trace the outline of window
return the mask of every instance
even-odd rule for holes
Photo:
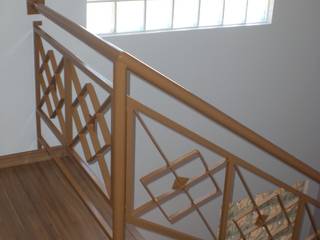
[[[183,29],[191,28],[218,27],[241,25],[266,24],[271,22],[273,6],[273,0],[87,0],[87,28],[91,31],[97,34],[125,33]]]

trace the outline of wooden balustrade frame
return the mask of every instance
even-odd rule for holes
[[[112,84],[106,77],[102,76],[83,62],[73,53],[44,31],[40,22],[34,22],[34,58],[35,68],[36,118],[38,146],[52,152],[51,148],[45,140],[41,131],[41,124],[44,122],[60,142],[70,156],[85,165],[97,161],[104,180],[102,186],[96,181],[97,185],[104,194],[113,211],[112,232],[90,206],[88,207],[108,234],[110,239],[125,240],[125,227],[129,224],[155,232],[161,235],[177,239],[200,239],[197,237],[142,218],[143,214],[158,207],[170,223],[174,223],[187,216],[192,212],[197,212],[213,238],[222,240],[227,238],[227,224],[230,220],[228,214],[234,188],[234,178],[238,175],[261,221],[261,227],[265,229],[270,239],[274,237],[259,209],[241,171],[244,169],[269,182],[294,194],[300,199],[295,223],[289,221],[284,203],[278,198],[279,204],[288,223],[293,229],[293,239],[298,239],[304,213],[309,216],[315,235],[318,231],[309,206],[320,208],[320,201],[309,196],[260,169],[154,110],[133,99],[128,92],[130,85],[129,73],[132,73],[216,123],[274,157],[320,185],[320,173],[253,131],[230,117],[165,76],[124,51],[92,34],[82,27],[46,6],[42,0],[27,0],[28,14],[41,14],[112,62],[114,68]],[[155,196],[149,192],[151,200],[139,207],[134,206],[134,190],[135,164],[134,159],[136,122],[140,122],[150,139],[164,160],[165,166],[139,179],[148,192],[148,184],[169,171],[176,177],[173,190],[162,196]],[[222,162],[213,167],[209,167],[199,151],[195,150],[175,161],[168,159],[161,147],[141,117],[146,116],[224,158]],[[201,206],[213,200],[219,193],[223,194],[219,233],[212,228],[200,209]],[[178,194],[185,194],[190,201],[190,207],[172,216],[165,213],[160,205],[168,199],[172,199]],[[182,178],[174,171],[181,166],[195,159],[200,158],[205,170],[204,174],[191,179]],[[194,200],[187,190],[202,180],[210,177],[217,191],[199,200]],[[219,171],[225,171],[225,180],[223,188],[216,183],[213,176]],[[101,104],[95,92],[98,87],[105,91],[106,99]],[[91,82],[81,85],[76,69],[85,74]],[[111,173],[109,171],[104,154],[111,149]],[[111,130],[108,126],[103,114],[111,109]],[[239,231],[239,238],[246,239],[245,234],[235,219],[231,219]],[[74,149],[77,144],[81,145],[85,158],[84,160]],[[83,195],[75,182],[73,186],[86,203],[88,197]],[[58,62],[53,51],[58,51],[63,58]],[[47,42],[51,49],[45,52],[43,41]],[[88,100],[93,106],[94,113],[89,113]],[[100,128],[103,140],[102,145],[97,132]],[[61,163],[57,160],[58,167],[67,175]],[[89,136],[93,149],[89,147],[87,136]],[[82,123],[78,110],[82,114],[85,124]]]

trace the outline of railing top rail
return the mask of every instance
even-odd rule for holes
[[[32,2],[33,7],[40,13],[53,22],[72,35],[89,46],[102,55],[107,58],[113,61],[119,57],[123,50],[110,43],[105,41],[97,36],[93,34],[86,29],[80,25],[74,22],[48,7],[43,4],[39,4],[34,2]]]
[[[141,77],[148,82],[189,106],[203,115],[224,127],[244,139],[288,165],[319,183],[320,183],[320,172],[313,168],[303,162],[255,132],[224,113],[195,95],[175,82],[129,54],[112,44],[105,41],[88,31],[83,27],[77,24],[51,9],[42,4],[31,2],[31,3],[37,11],[68,32],[81,41],[85,43],[92,48],[105,57],[113,61],[119,59],[126,64],[127,69]]]

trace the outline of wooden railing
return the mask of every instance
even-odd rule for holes
[[[37,121],[37,134],[39,148],[44,147],[50,152],[50,146],[43,133],[42,121],[46,125],[65,148],[69,155],[83,164],[91,164],[97,161],[103,182],[96,181],[113,211],[112,232],[99,216],[95,216],[111,239],[121,240],[125,238],[125,225],[130,224],[175,239],[200,239],[200,238],[173,228],[174,224],[194,212],[198,214],[212,239],[227,239],[230,235],[228,229],[232,223],[238,230],[239,238],[250,239],[250,232],[243,231],[237,219],[231,218],[229,212],[232,201],[235,177],[239,178],[251,202],[251,213],[256,215],[258,229],[263,229],[267,238],[274,239],[278,232],[274,232],[270,227],[271,215],[265,215],[245,179],[243,170],[250,172],[259,177],[292,194],[296,197],[295,205],[287,206],[281,194],[274,195],[287,223],[286,229],[290,229],[292,239],[299,238],[305,211],[310,220],[315,239],[319,239],[319,231],[309,206],[320,208],[320,202],[301,190],[282,181],[205,138],[134,99],[129,93],[130,83],[129,73],[133,74],[214,122],[247,141],[318,184],[320,184],[320,173],[256,133],[225,114],[173,81],[124,51],[92,34],[82,27],[44,5],[41,0],[28,0],[28,12],[41,14],[112,62],[113,66],[113,78],[112,83],[83,62],[73,53],[42,29],[41,22],[34,22],[34,33]],[[135,185],[135,136],[136,122],[139,122],[164,162],[163,166],[141,177],[140,181],[151,200],[137,207],[134,203]],[[196,149],[173,161],[169,158],[144,120],[145,116],[214,153],[224,159],[213,166],[209,166],[200,151]],[[200,208],[206,204],[217,199],[220,195],[223,196],[219,226],[219,230],[213,228]],[[189,207],[170,215],[161,205],[183,193],[191,203]],[[149,185],[170,173],[175,179],[171,190],[158,196],[149,189]],[[193,186],[208,178],[213,184],[215,190],[202,198],[194,200],[189,191]],[[200,176],[182,177],[177,173],[179,168],[198,159],[205,170]],[[157,208],[172,227],[165,226],[150,220],[146,220],[141,216]],[[225,171],[224,187],[219,186],[213,175]],[[294,219],[290,219],[287,213],[296,207]],[[106,119],[106,113],[111,112],[111,128]],[[80,79],[83,74],[90,80],[85,83]],[[111,151],[111,162],[107,160],[106,154]],[[105,94],[97,94],[97,89],[103,90]],[[55,50],[62,56],[59,62]],[[50,48],[46,51],[44,41]]]

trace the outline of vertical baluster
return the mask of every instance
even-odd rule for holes
[[[41,95],[39,74],[40,64],[39,45],[41,40],[39,36],[34,32],[34,36],[33,34],[34,40],[34,64],[35,84],[35,98],[36,104],[35,108],[36,116],[36,121],[37,141],[37,145],[39,150],[41,148],[41,144],[39,140],[41,136],[41,122],[39,114],[37,114],[37,110],[40,104],[40,101]],[[33,25],[34,28],[41,25],[43,23],[40,21],[35,21],[34,20]]]
[[[305,202],[303,199],[300,199],[298,203],[298,207],[296,215],[296,217],[294,225],[293,233],[292,238],[293,240],[297,240],[300,239],[301,228],[302,228],[304,214]]]
[[[128,84],[127,79],[127,72],[126,65],[122,61],[123,56],[119,56],[114,65],[114,84],[113,82],[114,89],[112,99],[112,146],[111,161],[112,177],[111,175],[112,183],[112,192],[111,192],[113,207],[113,240],[125,240],[125,197],[126,189],[125,191],[126,183],[126,134],[126,101]]]
[[[219,239],[222,240],[226,239],[228,218],[228,214],[230,202],[232,201],[233,190],[235,174],[234,162],[229,159],[227,159],[227,164],[225,177],[224,190],[223,200],[221,217],[220,222],[220,226]]]
[[[320,240],[320,236],[319,236],[316,223],[314,218],[313,218],[311,210],[308,204],[306,203],[305,207],[307,214],[308,218],[309,218],[311,225],[311,231],[313,231],[316,237],[315,238],[315,239]]]
[[[136,124],[136,120],[134,112],[134,108],[132,102],[129,101],[127,104],[127,151],[126,180],[126,208],[128,212],[132,212],[134,208],[134,189],[135,185],[134,181],[135,155],[135,140],[136,128],[135,130]]]
[[[73,133],[72,122],[72,68],[71,70],[72,65],[71,61],[66,57],[64,57],[64,78],[65,98],[65,125],[64,129],[65,145],[66,149],[72,142]]]

